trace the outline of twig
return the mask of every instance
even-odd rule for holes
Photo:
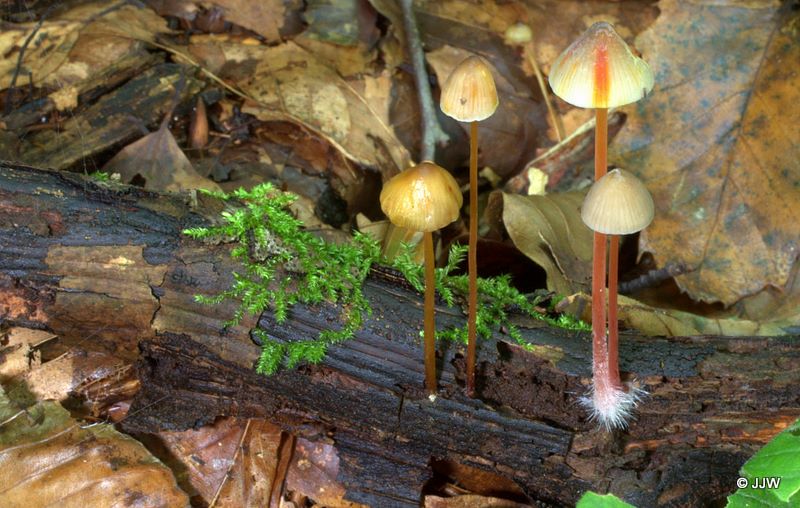
[[[662,268],[652,270],[634,279],[619,284],[619,292],[625,294],[632,293],[646,288],[655,286],[661,282],[667,279],[686,273],[690,271],[683,263],[669,262]]]
[[[533,69],[549,114],[551,118],[557,137],[559,143],[565,139],[565,130],[562,119],[555,110],[550,100],[547,86],[545,84],[543,75],[536,60],[535,50],[532,41],[523,47],[523,52],[527,57]]]
[[[438,121],[435,107],[433,102],[430,85],[428,78],[420,36],[413,10],[413,0],[400,0],[403,16],[406,39],[413,67],[421,111],[422,129],[422,138],[420,158],[421,161],[427,160],[434,161],[436,145],[446,143],[449,139],[448,135],[442,129]]]
[[[36,34],[41,28],[48,15],[53,8],[57,4],[53,4],[44,11],[40,19],[33,28],[21,47],[18,56],[17,61],[8,90],[7,98],[4,109],[4,117],[10,114],[12,109],[13,99],[16,88],[16,83],[22,66],[22,62],[27,48],[30,43]]]

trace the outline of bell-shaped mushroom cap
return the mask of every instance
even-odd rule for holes
[[[523,45],[533,40],[533,34],[530,26],[522,22],[518,22],[508,27],[504,33],[504,40],[506,44],[514,46],[515,45]]]
[[[620,169],[613,169],[593,184],[584,200],[581,212],[581,217],[584,223],[592,230],[603,234],[618,235],[630,234],[640,231],[649,225],[654,217],[654,205],[651,195],[642,182],[635,175]]]
[[[442,89],[440,101],[440,106],[443,112],[458,121],[465,122],[481,121],[491,116],[497,108],[499,103],[495,83],[489,66],[483,59],[477,56],[471,56],[460,63],[453,71],[447,79]]]
[[[425,161],[396,175],[384,185],[380,195],[381,208],[394,225],[415,231],[433,232],[453,222],[458,218],[463,198],[457,183],[448,171],[429,161]]]
[[[549,77],[549,83],[555,94],[572,105],[585,108],[608,108],[621,106],[640,100],[652,90],[654,83],[654,75],[648,64],[634,54],[626,43],[608,22],[596,22],[583,35],[562,52],[552,65]]]

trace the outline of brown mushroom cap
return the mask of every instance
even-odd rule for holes
[[[642,182],[634,175],[624,170],[614,169],[593,184],[584,200],[581,212],[581,217],[584,223],[592,230],[603,234],[620,235],[635,233],[647,227],[652,221],[654,217],[654,205],[651,195]]]
[[[464,122],[481,121],[491,116],[497,108],[499,103],[495,83],[489,66],[483,59],[477,56],[471,56],[460,63],[453,71],[447,79],[442,89],[440,101],[440,106],[443,112],[458,121]]]
[[[654,75],[648,64],[634,54],[626,43],[608,22],[599,22],[594,24],[578,39],[562,52],[552,65],[549,77],[549,83],[555,94],[570,104],[585,108],[606,108],[622,106],[640,100],[652,90],[654,83]]]
[[[380,195],[381,208],[394,225],[415,231],[433,232],[453,222],[458,218],[463,198],[457,183],[448,171],[429,161],[425,161],[396,175],[384,185]]]

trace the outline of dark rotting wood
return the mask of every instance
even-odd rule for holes
[[[684,337],[658,338],[623,334],[620,353],[623,372],[649,391],[628,431],[609,434],[599,431],[576,404],[589,382],[591,346],[588,334],[555,329],[518,317],[513,318],[534,348],[530,352],[504,341],[501,333],[479,346],[477,400],[463,396],[463,347],[443,342],[439,349],[440,396],[432,403],[424,391],[420,343],[421,297],[384,270],[376,270],[363,289],[375,312],[355,339],[331,349],[323,363],[265,377],[254,374],[253,365],[260,351],[248,334],[256,319],[226,330],[221,324],[233,314],[233,305],[208,307],[193,302],[194,293],[214,294],[228,287],[232,268],[227,246],[205,246],[180,235],[183,228],[208,222],[200,213],[216,214],[219,204],[201,197],[197,208],[187,196],[165,195],[127,186],[99,184],[77,175],[0,162],[0,314],[10,323],[49,329],[61,337],[62,348],[82,341],[137,361],[142,388],[123,426],[140,431],[187,428],[205,424],[222,415],[264,417],[301,436],[335,443],[340,460],[339,480],[346,486],[348,499],[376,506],[415,506],[431,471],[431,461],[452,461],[495,472],[517,482],[532,499],[553,505],[572,505],[585,490],[612,491],[638,506],[702,506],[733,491],[739,467],[751,454],[800,415],[800,343],[797,336],[769,338]],[[332,305],[293,308],[288,321],[280,325],[267,313],[257,323],[278,341],[312,337],[337,322],[340,310]],[[464,323],[460,310],[439,308],[438,327]]]

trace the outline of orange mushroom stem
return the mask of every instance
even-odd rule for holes
[[[449,76],[442,88],[440,106],[443,112],[458,121],[470,123],[470,171],[468,271],[469,290],[468,303],[468,339],[466,365],[466,392],[471,397],[475,395],[475,370],[477,346],[477,255],[478,223],[478,122],[490,117],[498,107],[499,102],[492,72],[487,63],[480,57],[472,56],[460,63]]]
[[[551,67],[549,81],[555,95],[574,106],[596,109],[595,162],[595,187],[607,178],[607,117],[609,108],[622,106],[640,100],[653,89],[654,76],[649,66],[635,54],[609,23],[599,22],[594,24],[578,39],[559,55]],[[594,227],[586,220],[586,208],[591,190],[581,214],[588,226],[595,231],[593,239],[592,324],[593,354],[593,387],[591,396],[583,399],[592,416],[608,429],[624,427],[636,400],[636,393],[624,391],[619,374],[617,325],[616,321],[617,259],[618,239],[613,238],[609,284],[609,308],[608,315],[611,332],[606,337],[606,280],[607,234],[619,234]]]
[[[431,162],[425,161],[396,175],[385,184],[380,195],[381,208],[393,224],[410,230],[423,232],[423,239],[425,274],[424,315],[423,329],[424,339],[425,385],[430,395],[435,395],[437,389],[435,351],[435,325],[434,308],[435,286],[435,263],[432,233],[455,221],[459,216],[463,200],[458,184],[448,171]]]

